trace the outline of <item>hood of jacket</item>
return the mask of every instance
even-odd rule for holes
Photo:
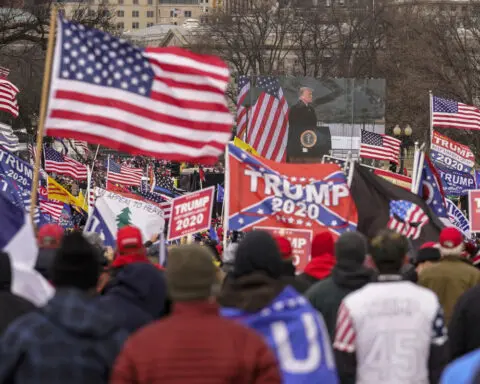
[[[355,269],[351,269],[343,268],[339,264],[333,268],[331,275],[334,283],[349,290],[356,290],[362,287],[366,284],[374,279],[375,275],[375,271],[362,265]]]
[[[50,321],[67,332],[83,338],[104,338],[118,330],[114,317],[100,305],[97,299],[80,290],[67,288],[69,289],[57,290],[55,296],[41,310]]]
[[[229,307],[238,308],[248,312],[256,312],[262,309],[275,299],[286,286],[283,282],[274,279],[261,272],[254,272],[254,273],[236,278],[229,276],[225,280],[222,289],[217,301],[222,307]]]
[[[326,253],[315,257],[311,259],[304,269],[304,273],[319,280],[321,280],[329,276],[332,270],[336,263],[335,257],[332,254]]]
[[[121,299],[127,301],[146,312],[151,316],[155,318],[159,317],[164,313],[167,290],[165,280],[163,274],[159,268],[151,264],[145,263],[132,263],[134,264],[125,265],[109,283],[103,296],[107,298],[111,297]]]

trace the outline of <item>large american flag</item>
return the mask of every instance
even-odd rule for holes
[[[250,78],[247,76],[239,76],[238,86],[237,109],[236,123],[237,127],[237,135],[240,139],[244,133],[248,123],[248,107],[243,106],[244,101],[247,96],[250,89]]]
[[[67,156],[63,155],[52,148],[48,147],[44,147],[45,165],[45,172],[54,172],[58,174],[66,175],[78,180],[87,180],[87,167],[83,164]]]
[[[281,161],[285,160],[288,131],[288,106],[281,87],[278,78],[271,76],[260,76],[257,81],[257,87],[261,89],[262,93],[255,104],[251,109],[246,142],[254,148],[262,157],[276,161]]]
[[[163,210],[165,219],[169,219],[171,214],[171,205],[172,205],[171,201],[167,201],[160,195],[154,192],[142,191],[139,195],[144,199],[149,202],[153,202]]]
[[[401,140],[392,137],[384,134],[378,134],[370,131],[362,130],[361,133],[361,142],[359,156],[363,158],[367,158],[379,160],[383,160],[392,161],[398,165]]]
[[[413,240],[419,238],[423,226],[428,223],[429,219],[428,216],[421,207],[409,201],[403,200],[392,200],[390,203],[390,218],[387,224],[388,228],[397,232]]]
[[[226,102],[225,93],[230,78],[227,65],[218,57],[195,54],[177,47],[153,48],[141,49],[103,32],[60,18],[59,23],[53,69],[48,113],[45,127],[47,135],[72,138],[117,149],[118,151],[144,155],[171,160],[213,164],[224,151],[226,143],[230,140],[233,119]]]
[[[432,100],[432,123],[433,127],[446,128],[453,128],[469,130],[480,130],[480,111],[477,107],[457,102],[453,100],[445,99],[434,96]]]
[[[117,164],[117,163],[110,159],[108,159],[107,164],[107,178],[108,182],[119,184],[129,185],[136,186],[140,186],[143,174],[143,170],[139,168],[133,168],[126,166]]]
[[[19,108],[16,97],[19,92],[19,89],[9,81],[3,78],[0,78],[0,110],[7,112],[14,116],[16,118],[19,114]]]

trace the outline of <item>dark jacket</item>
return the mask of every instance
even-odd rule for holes
[[[166,287],[163,272],[151,264],[145,263],[136,263],[127,265],[120,269],[118,273],[110,282],[107,286],[100,300],[102,306],[115,313],[118,325],[131,333],[143,326],[159,318],[164,314],[166,299]]]
[[[98,305],[98,301],[75,289],[59,290],[46,306],[19,318],[7,329],[0,343],[0,383],[35,383],[64,384],[107,383],[115,359],[128,335],[127,332],[118,328],[112,316]]]
[[[464,257],[450,256],[445,256],[438,262],[421,272],[419,276],[418,284],[430,289],[436,293],[445,312],[445,319],[449,325],[454,306],[461,295],[471,288],[480,283],[480,271],[466,261]]]
[[[343,299],[350,293],[362,287],[370,281],[374,275],[373,271],[364,267],[351,271],[343,269],[338,265],[333,268],[331,276],[315,284],[307,291],[305,295],[309,300],[314,308],[315,308],[323,315],[331,340],[333,341],[335,334],[337,315],[338,309]]]
[[[283,270],[282,281],[289,285],[291,285],[298,293],[303,294],[310,286],[310,284],[304,280],[295,275],[296,270],[294,266],[291,261],[283,261]]]
[[[4,253],[0,253],[0,334],[2,334],[13,321],[20,316],[37,308],[30,302],[21,297],[11,293],[12,275],[10,260],[8,255]]]
[[[480,347],[480,331],[479,327],[480,321],[480,309],[479,305],[480,297],[480,284],[464,293],[458,300],[454,308],[449,327],[449,337],[451,360],[458,358]]]
[[[204,301],[194,301],[174,304],[172,315],[145,327],[129,338],[117,360],[112,375],[111,384],[159,384],[163,383],[176,384],[222,384],[226,383],[251,384],[281,384],[281,376],[275,356],[259,335],[243,326],[220,316],[218,305]]]
[[[256,312],[262,309],[275,299],[282,291],[286,285],[284,281],[274,279],[261,272],[256,272],[234,279],[229,277],[225,280],[220,294],[216,301],[223,307],[235,307],[250,312]]]
[[[300,139],[301,134],[306,130],[314,130],[317,123],[317,119],[315,111],[311,105],[307,105],[301,100],[300,100],[289,109],[289,126],[288,135],[287,156],[288,158],[295,157],[299,157],[304,155],[302,151],[302,145]]]
[[[39,248],[38,255],[36,263],[35,268],[45,279],[50,280],[50,272],[51,266],[57,250],[55,249]]]
[[[320,256],[312,258],[312,259],[307,265],[303,273],[298,276],[299,280],[303,281],[310,286],[319,281],[325,279],[330,275],[333,268],[335,264],[335,259],[333,255],[329,254],[325,254]]]

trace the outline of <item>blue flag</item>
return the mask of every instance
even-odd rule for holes
[[[459,196],[466,195],[468,194],[468,190],[476,188],[476,184],[474,176],[469,173],[452,170],[438,167],[438,171],[441,179],[444,191],[446,195]]]
[[[262,335],[267,343],[275,352],[281,368],[283,379],[282,383],[287,384],[319,383],[326,384],[337,384],[338,380],[332,348],[327,329],[321,316],[304,297],[297,293],[293,288],[288,286],[266,307],[262,311],[255,313],[249,313],[237,308],[222,308],[221,312],[223,316],[236,320],[253,329]]]
[[[95,206],[92,213],[89,218],[84,228],[84,233],[95,232],[99,234],[103,241],[105,246],[110,246],[115,248],[116,244],[115,235],[110,230],[107,224],[106,219],[102,216],[102,212],[99,208]]]
[[[422,166],[422,170],[420,177],[419,190],[415,192],[425,200],[430,208],[439,218],[448,220],[448,216],[442,188],[441,181],[436,171],[434,166],[426,154]]]
[[[224,201],[224,187],[222,187],[219,183],[217,186],[217,202],[219,203],[223,203]]]
[[[475,170],[475,174],[476,188],[479,189],[480,187],[480,172],[479,170]]]

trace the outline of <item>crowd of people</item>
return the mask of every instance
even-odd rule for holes
[[[96,234],[66,233],[55,224],[47,224],[36,232],[39,251],[35,268],[56,291],[45,304],[31,299],[28,290],[20,296],[12,292],[12,281],[15,277],[8,254],[0,252],[0,383],[137,383],[239,383],[251,384],[342,383],[455,384],[480,383],[480,332],[476,328],[480,315],[474,303],[480,298],[480,272],[468,258],[462,234],[456,228],[443,228],[437,243],[425,243],[412,260],[408,240],[398,233],[385,230],[369,241],[359,232],[345,232],[337,240],[328,232],[317,233],[312,244],[311,259],[301,274],[296,272],[289,240],[261,231],[234,234],[225,252],[203,238],[196,238],[195,243],[169,247],[164,265],[146,252],[156,237],[144,243],[140,229],[127,225],[118,231],[115,250],[104,249],[101,238]]]

